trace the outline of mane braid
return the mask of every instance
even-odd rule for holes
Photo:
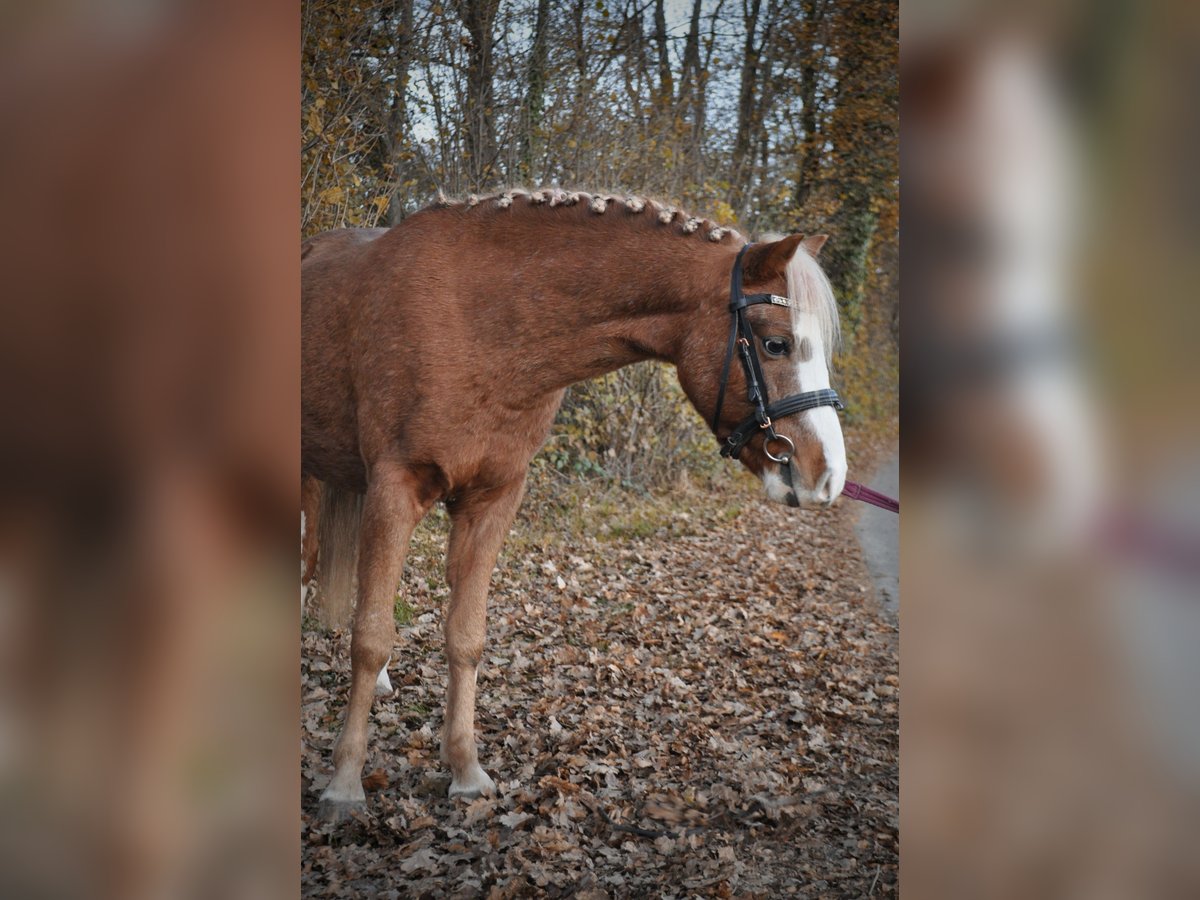
[[[604,215],[613,209],[635,216],[647,211],[653,214],[660,225],[679,224],[675,234],[686,237],[699,233],[708,241],[718,243],[730,237],[745,240],[737,230],[729,226],[720,225],[706,218],[697,217],[663,202],[631,194],[593,193],[586,191],[569,191],[559,187],[546,187],[534,189],[510,187],[493,194],[479,195],[472,193],[461,199],[450,199],[439,189],[435,199],[424,209],[449,208],[514,210],[521,199],[530,207],[584,206],[591,215]]]

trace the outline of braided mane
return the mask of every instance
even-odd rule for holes
[[[660,201],[639,196],[564,190],[560,188],[544,188],[536,189],[515,188],[484,196],[472,194],[461,200],[451,200],[440,192],[430,208],[458,207],[467,209],[484,208],[508,209],[519,203],[533,207],[542,206],[550,208],[579,206],[587,209],[591,214],[602,215],[611,210],[622,209],[629,214],[652,214],[661,225],[679,224],[679,233],[685,236],[700,233],[709,241],[720,242],[727,238],[746,240],[736,229],[716,223],[708,219],[693,216],[678,208]]]

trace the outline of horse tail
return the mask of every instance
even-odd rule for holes
[[[311,476],[303,476],[301,484],[301,585],[307,588],[315,580],[318,551],[318,526],[322,491],[320,482]]]
[[[321,482],[317,527],[319,562],[318,619],[327,628],[343,627],[349,623],[354,603],[359,537],[363,505],[363,495]]]

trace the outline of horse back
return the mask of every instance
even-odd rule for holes
[[[331,253],[372,242],[388,232],[389,228],[341,228],[320,233],[302,242],[301,249],[302,264],[311,258],[316,259],[324,257]]]

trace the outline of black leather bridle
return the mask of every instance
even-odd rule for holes
[[[771,460],[786,466],[790,461],[796,447],[790,438],[775,431],[774,422],[780,418],[823,406],[831,406],[836,410],[845,409],[836,392],[831,389],[821,389],[788,396],[773,403],[769,402],[766,384],[755,346],[755,336],[746,314],[748,307],[759,304],[790,306],[788,298],[766,293],[744,294],[742,290],[742,261],[745,253],[753,244],[747,243],[739,252],[732,267],[729,308],[732,316],[729,338],[712,425],[714,432],[718,430],[735,347],[738,352],[747,383],[748,400],[756,411],[741,422],[721,444],[720,455],[735,458],[758,431],[764,431],[764,451]],[[773,443],[786,444],[786,448],[777,456],[770,451]]]

